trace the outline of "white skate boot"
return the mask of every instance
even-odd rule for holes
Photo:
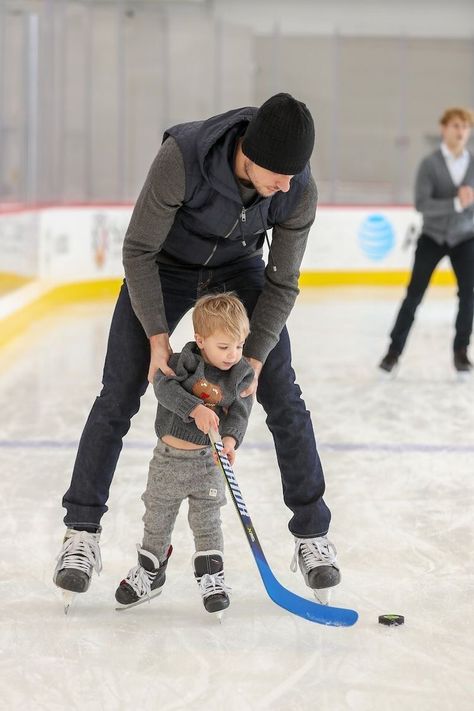
[[[102,566],[99,544],[100,532],[92,533],[71,529],[67,529],[61,550],[57,558],[58,562],[56,566],[53,578],[54,583],[64,591],[63,596],[66,615],[72,602],[75,593],[85,593],[90,585],[93,570],[100,574]]]
[[[318,602],[328,605],[330,597],[330,589],[341,581],[340,571],[337,563],[335,546],[324,536],[311,538],[295,538],[295,549],[290,568],[294,573],[297,569],[298,564],[303,575],[307,586],[311,588]]]

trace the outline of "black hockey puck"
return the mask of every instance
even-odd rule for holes
[[[403,625],[405,620],[403,615],[395,614],[385,614],[378,617],[378,622],[386,626],[398,626]]]

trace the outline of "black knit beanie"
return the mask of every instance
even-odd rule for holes
[[[310,112],[304,103],[300,102],[287,93],[280,93],[273,96],[263,103],[249,124],[244,136],[241,149],[248,158],[259,166],[281,175],[295,175],[301,172],[309,160],[314,146],[315,136],[314,123]]]

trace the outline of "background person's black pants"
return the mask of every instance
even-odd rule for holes
[[[445,255],[449,256],[457,282],[459,305],[455,326],[455,336],[453,346],[453,351],[468,347],[472,330],[474,309],[474,237],[467,240],[453,247],[446,244],[440,245],[423,233],[419,238],[415,255],[414,264],[406,296],[402,304],[391,334],[391,348],[399,354],[402,353],[410,330],[414,320],[416,310],[421,302],[433,272],[438,264]]]

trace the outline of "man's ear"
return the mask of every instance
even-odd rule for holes
[[[203,346],[204,339],[203,338],[200,334],[196,333],[195,332],[194,337],[195,341],[199,348],[202,348]]]

